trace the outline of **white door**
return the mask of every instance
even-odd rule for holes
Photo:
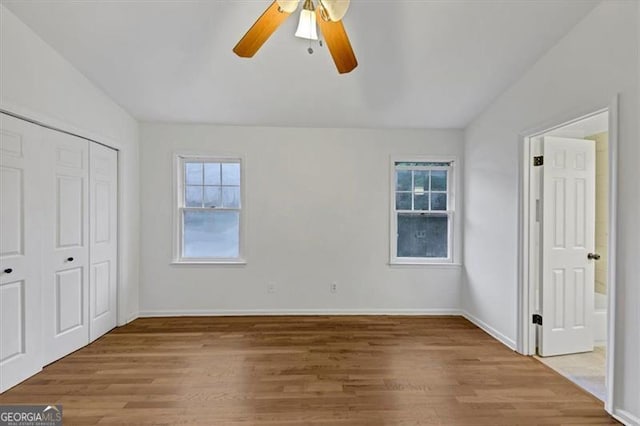
[[[39,169],[38,162],[40,150],[40,128],[24,121],[0,113],[0,393],[39,371],[42,366],[40,353],[41,343],[41,281],[39,265],[41,261],[40,244],[41,232],[39,219],[41,212],[40,198],[41,190],[38,180]]]
[[[117,303],[117,151],[95,143],[90,143],[90,283],[90,340],[93,341],[115,327],[117,315],[116,307]]]
[[[46,159],[44,187],[42,193],[46,198],[45,222],[43,228],[43,352],[43,360],[45,365],[58,359],[89,343],[89,323],[88,318],[89,284],[88,274],[89,252],[89,229],[88,222],[89,201],[88,196],[89,144],[86,140],[55,131],[43,129],[43,154]]]
[[[541,301],[542,321],[540,345],[540,355],[545,356],[591,351],[593,346],[594,279],[594,261],[588,257],[595,247],[595,143],[589,140],[545,137],[543,141],[544,159],[543,171],[542,216],[542,270]]]

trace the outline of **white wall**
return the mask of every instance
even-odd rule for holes
[[[457,312],[459,305],[460,267],[415,266],[389,267],[389,216],[390,156],[394,154],[443,155],[461,156],[464,137],[461,131],[312,129],[288,128],[232,127],[197,125],[141,124],[142,259],[141,268],[141,315],[227,313],[334,312],[338,313],[379,312],[400,313]],[[241,155],[245,161],[247,266],[170,266],[172,233],[172,158],[176,150],[216,155]],[[328,289],[331,281],[338,281],[338,292],[332,295]],[[267,282],[276,283],[276,294],[267,294]]]
[[[117,147],[120,151],[120,204],[121,210],[120,231],[120,274],[122,291],[119,295],[121,302],[118,321],[122,323],[138,314],[138,276],[139,236],[138,225],[139,212],[138,143],[138,124],[129,114],[111,100],[33,32],[4,6],[0,5],[1,50],[0,71],[0,108]]]
[[[464,259],[465,268],[462,302],[463,309],[510,338],[516,340],[518,200],[518,146],[520,133],[596,106],[607,105],[616,93],[620,93],[619,138],[619,195],[617,257],[617,279],[618,330],[616,350],[615,405],[616,414],[638,423],[640,416],[640,261],[640,228],[637,221],[640,216],[640,145],[638,124],[639,20],[638,1],[611,0],[603,2],[598,6],[489,108],[468,127],[465,138],[465,236]]]

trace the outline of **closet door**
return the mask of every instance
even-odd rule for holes
[[[39,371],[42,366],[40,353],[41,343],[41,297],[40,256],[41,231],[39,219],[41,214],[40,200],[42,189],[38,181],[40,148],[40,128],[31,124],[0,113],[0,393]]]
[[[89,276],[88,272],[89,254],[89,194],[89,143],[84,139],[45,129],[43,133],[44,156],[46,160],[46,171],[45,187],[42,192],[47,202],[44,218],[43,235],[43,359],[45,365],[58,359],[88,344],[89,340]]]
[[[90,143],[90,268],[90,341],[94,340],[116,327],[117,307],[117,152],[111,149],[95,143]]]

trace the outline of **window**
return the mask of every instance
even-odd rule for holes
[[[242,165],[240,159],[200,158],[179,156],[178,161],[178,182],[177,189],[178,211],[177,218],[178,226],[177,257],[176,262],[218,263],[241,263],[242,194]]]
[[[393,170],[392,193],[391,258],[391,263],[452,263],[452,238],[454,206],[453,193],[453,161],[394,161],[392,163]]]

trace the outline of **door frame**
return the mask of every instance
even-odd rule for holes
[[[90,142],[99,144],[117,151],[117,196],[118,208],[117,217],[118,221],[117,232],[118,239],[117,246],[117,261],[116,286],[117,290],[116,323],[117,327],[125,325],[137,318],[137,313],[129,317],[126,310],[128,303],[128,293],[124,287],[125,283],[123,266],[125,253],[122,245],[124,240],[124,211],[122,207],[125,203],[125,195],[122,186],[124,179],[124,162],[134,160],[125,154],[125,144],[85,129],[74,126],[68,123],[44,114],[3,101],[0,105],[0,113],[55,131],[60,132],[84,139]]]
[[[607,345],[605,378],[607,386],[607,396],[604,408],[611,414],[614,406],[614,400],[616,317],[616,245],[618,196],[617,192],[618,148],[618,123],[619,113],[618,108],[619,98],[617,94],[609,103],[599,105],[558,118],[520,133],[519,137],[518,188],[519,207],[518,218],[518,286],[517,323],[517,352],[526,355],[534,355],[536,350],[536,327],[531,320],[535,309],[534,286],[530,279],[530,263],[534,256],[530,248],[531,237],[529,232],[531,222],[535,217],[531,210],[536,208],[530,201],[530,191],[531,185],[529,172],[531,167],[530,149],[533,139],[549,132],[605,112],[609,113],[608,126],[609,148],[608,156],[609,166],[609,217],[607,296]]]

